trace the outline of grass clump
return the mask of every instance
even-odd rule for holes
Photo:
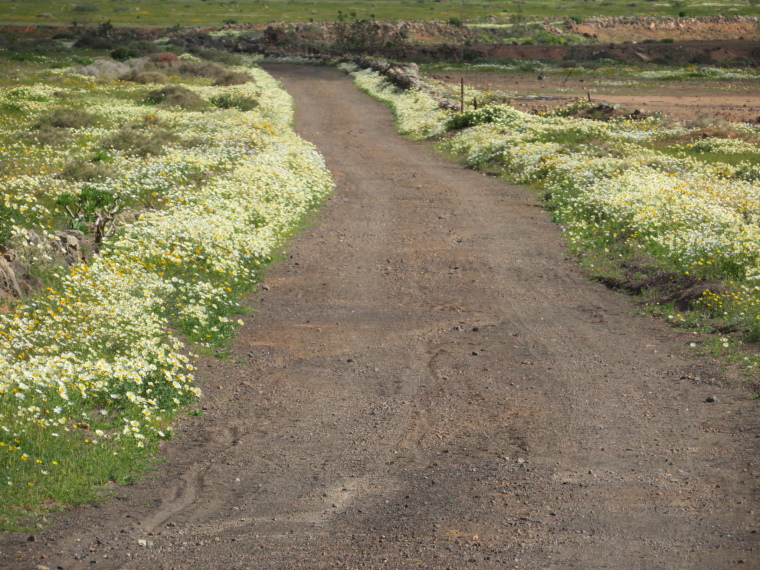
[[[81,129],[93,126],[96,122],[95,117],[83,110],[69,107],[58,107],[39,117],[35,126],[37,129],[62,128]]]
[[[216,86],[228,86],[243,85],[254,80],[248,73],[233,72],[226,75],[216,80],[214,84]]]
[[[179,67],[179,71],[184,75],[194,77],[200,77],[209,78],[218,81],[231,74],[230,71],[220,64],[212,62],[182,61]]]
[[[164,73],[157,71],[134,71],[122,77],[121,80],[130,81],[141,84],[162,84],[167,83],[168,79]]]
[[[160,156],[164,154],[166,146],[177,141],[179,137],[170,131],[156,126],[147,126],[143,123],[125,125],[99,142],[101,148],[119,151],[128,156],[142,157],[155,156]]]
[[[145,104],[158,105],[165,108],[179,107],[182,109],[190,111],[200,111],[207,107],[207,103],[199,96],[192,91],[182,86],[168,86],[161,89],[150,91],[144,99]]]
[[[114,50],[110,54],[113,59],[120,61],[125,61],[131,59],[140,58],[154,54],[160,51],[159,47],[154,42],[143,40],[138,41],[134,41],[122,46],[118,47]]]
[[[13,501],[0,501],[0,530],[13,531],[26,529],[50,509],[50,505],[74,505],[90,503],[103,498],[109,491],[109,483],[128,484],[138,479],[136,474],[148,468],[157,445],[153,442],[140,449],[130,440],[115,442],[104,441],[99,434],[112,427],[106,415],[101,419],[88,416],[86,420],[81,417],[67,418],[55,438],[46,437],[43,429],[26,429],[0,441],[0,482],[13,496]],[[81,469],[82,464],[89,465],[88,469]]]
[[[253,110],[258,106],[258,102],[256,100],[242,96],[233,94],[226,93],[218,96],[214,96],[210,100],[217,108],[226,109],[236,108],[245,112]]]
[[[81,158],[76,158],[67,162],[58,174],[59,178],[75,181],[88,182],[106,179],[113,174],[113,171],[108,165],[101,161],[95,162]]]

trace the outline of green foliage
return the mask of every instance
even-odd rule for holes
[[[211,48],[196,48],[188,50],[189,52],[198,57],[205,60],[222,64],[226,66],[236,66],[243,65],[244,59],[241,54],[233,53],[228,51]]]
[[[117,201],[118,197],[112,192],[88,186],[84,186],[78,195],[66,193],[60,194],[56,200],[57,204],[64,207],[68,212],[77,212],[70,214],[70,218],[80,220],[84,222],[94,222],[98,213],[100,213],[103,209],[114,205]]]
[[[86,504],[105,497],[108,483],[114,482],[123,485],[136,481],[138,472],[146,470],[153,462],[151,457],[158,446],[153,442],[139,449],[133,440],[103,441],[93,432],[121,427],[108,421],[108,416],[98,417],[94,414],[71,420],[78,428],[62,427],[57,438],[45,437],[44,430],[29,428],[0,448],[0,472],[3,476],[0,486],[0,531],[15,531],[28,529],[49,509],[51,504],[66,505]],[[19,461],[25,455],[28,459]]]
[[[226,93],[218,96],[211,97],[210,100],[212,104],[219,108],[224,109],[236,108],[242,111],[250,111],[257,107],[258,103],[255,100],[237,95]]]
[[[91,13],[98,12],[99,10],[98,6],[92,3],[87,3],[83,4],[76,4],[72,6],[71,11],[77,13]]]
[[[167,108],[176,107],[191,111],[198,111],[207,107],[206,102],[200,97],[192,91],[182,86],[167,86],[167,87],[149,92],[145,97],[144,102],[151,105],[160,105]]]
[[[561,36],[549,33],[543,30],[541,30],[533,34],[533,39],[534,37],[536,43],[546,45],[566,45],[569,41],[567,39]]]
[[[12,228],[14,225],[22,223],[24,219],[23,215],[16,209],[6,206],[3,201],[0,201],[0,245],[8,242],[12,236]]]
[[[130,42],[126,45],[118,47],[110,54],[112,58],[120,61],[147,56],[159,52],[159,48],[154,42],[143,40]]]
[[[103,162],[108,163],[112,162],[113,158],[106,151],[102,150],[97,150],[90,162],[97,163]]]
[[[126,483],[148,464],[158,440],[170,437],[168,424],[178,409],[198,397],[177,331],[208,346],[222,346],[238,325],[240,295],[253,287],[263,263],[300,218],[330,190],[329,177],[310,146],[288,129],[291,99],[262,70],[250,69],[257,82],[233,88],[213,88],[207,80],[188,79],[188,92],[162,91],[149,104],[173,104],[163,123],[153,113],[125,124],[149,89],[51,72],[48,62],[8,66],[5,83],[20,85],[3,89],[0,174],[7,183],[5,199],[0,202],[0,240],[14,250],[30,275],[23,275],[23,284],[39,292],[5,304],[35,320],[34,331],[6,318],[2,330],[2,360],[14,362],[0,371],[0,502],[0,531],[35,526],[41,515],[63,506],[96,500],[109,482]],[[181,111],[191,90],[201,83],[205,93],[241,95],[216,101],[224,108],[262,106],[247,115],[226,112],[190,113]],[[38,364],[62,353],[77,373],[66,376],[46,367],[47,392],[39,390]],[[262,209],[272,214],[272,222],[252,249],[249,233],[267,221],[254,213]],[[41,136],[67,145],[43,150],[29,143]],[[135,249],[114,238],[117,220],[119,234],[146,245]],[[221,79],[232,71],[206,61],[199,65],[222,70]],[[87,263],[68,268],[79,259],[75,238]],[[203,152],[185,151],[192,144],[203,144]],[[168,204],[172,205],[157,215],[142,215]],[[244,166],[251,176],[236,175],[237,166]],[[170,144],[172,156],[156,158]],[[11,232],[29,229],[28,240]],[[88,113],[91,108],[105,109],[95,117]],[[88,233],[86,239],[64,227]],[[33,387],[20,382],[35,376]],[[212,176],[219,181],[211,185],[202,184]],[[204,110],[218,108],[201,100]],[[41,319],[47,319],[49,329],[40,328]],[[72,130],[85,124],[96,128]]]
[[[734,171],[734,176],[739,179],[745,180],[749,182],[755,182],[760,180],[760,164],[756,163],[754,164],[744,164],[742,165]]]
[[[78,195],[66,193],[60,194],[56,200],[56,204],[62,207],[69,219],[69,226],[73,229],[88,233],[91,226],[94,234],[94,243],[96,248],[102,244],[104,238],[110,237],[115,229],[114,218],[122,209],[123,205],[120,201],[117,193],[88,186],[84,186]]]
[[[451,118],[447,125],[447,130],[459,130],[477,125],[498,122],[507,117],[509,113],[507,107],[501,106],[488,106],[477,110],[470,110],[458,113]]]

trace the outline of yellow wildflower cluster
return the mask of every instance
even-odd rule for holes
[[[0,448],[0,467],[21,462],[51,470],[50,457],[43,457],[44,441],[63,437],[93,446],[108,440],[112,450],[123,444],[139,448],[148,441],[168,436],[167,422],[175,409],[200,395],[193,382],[193,366],[180,341],[166,331],[175,326],[191,340],[209,344],[225,339],[238,323],[230,318],[238,310],[239,295],[255,283],[259,264],[268,258],[284,234],[333,189],[321,155],[292,131],[292,100],[269,75],[257,68],[244,69],[255,80],[233,87],[215,87],[189,82],[184,85],[209,104],[203,111],[149,107],[142,101],[152,86],[70,76],[54,87],[39,86],[0,90],[0,105],[14,105],[14,116],[0,123],[0,157],[9,165],[0,177],[4,198],[0,208],[13,223],[11,243],[28,267],[46,271],[47,290],[16,303],[10,312],[0,313]],[[89,261],[68,267],[53,266],[48,245],[63,216],[55,200],[64,193],[77,194],[86,186],[116,194],[135,212]],[[127,148],[104,148],[103,141],[141,122],[160,126],[167,135],[161,153],[136,155]],[[35,140],[39,121],[55,99],[57,105],[83,109],[95,120],[89,127],[57,129],[61,138],[42,144]],[[94,165],[105,156],[106,174],[85,180],[64,175],[73,160]],[[257,101],[253,111],[214,107],[213,98],[225,94]],[[29,240],[29,229],[42,239]]]

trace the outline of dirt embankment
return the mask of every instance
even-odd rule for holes
[[[270,55],[311,55],[372,54],[399,59],[462,61],[473,61],[484,58],[521,58],[583,61],[608,58],[637,63],[646,62],[682,64],[732,61],[739,65],[760,65],[760,18],[715,16],[698,18],[590,18],[579,24],[569,18],[559,25],[551,20],[515,25],[495,20],[492,26],[469,27],[434,21],[378,21],[362,20],[338,22],[272,23],[267,25],[229,24],[220,29],[204,27],[176,30],[117,28],[98,41],[111,49],[139,38],[149,39],[169,38],[170,43],[185,49],[213,48],[248,53],[262,53]],[[5,26],[0,35],[0,47],[13,45],[26,46],[54,36],[74,38],[94,31],[85,29],[49,28],[43,29]],[[567,41],[567,45],[556,45],[557,41]]]
[[[567,26],[570,31],[603,42],[612,42],[619,43],[627,41],[637,42],[670,40],[680,42],[687,41],[760,40],[760,20],[756,17],[729,17],[718,15],[715,16],[696,18],[649,18],[645,17],[631,18],[589,18],[578,24],[569,19]]]
[[[155,477],[117,491],[113,498],[97,508],[78,508],[57,516],[52,528],[6,537],[0,544],[0,567],[20,570],[38,567],[159,569],[180,568],[467,568],[616,568],[721,568],[758,566],[758,419],[756,405],[713,364],[689,356],[694,336],[632,312],[627,299],[585,279],[567,258],[558,230],[528,191],[442,160],[427,146],[397,136],[388,109],[354,89],[348,78],[332,68],[272,67],[296,101],[298,131],[320,147],[338,187],[317,221],[289,244],[290,257],[270,270],[264,291],[246,299],[258,311],[240,331],[229,359],[199,361],[203,416],[188,417],[161,452],[166,461]]]
[[[690,41],[675,43],[617,43],[582,45],[517,45],[495,44],[475,44],[468,46],[417,46],[406,49],[402,59],[460,61],[475,61],[480,58],[499,59],[528,59],[581,62],[608,59],[638,63],[682,64],[693,63],[704,64],[736,59],[746,65],[757,65],[760,60],[760,40],[746,40]]]

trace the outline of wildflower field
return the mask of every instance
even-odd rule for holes
[[[0,183],[4,192],[0,208],[0,242],[5,262],[32,291],[19,297],[0,296],[0,529],[20,528],[54,506],[91,500],[108,481],[126,482],[152,454],[159,440],[171,437],[171,417],[200,395],[193,379],[193,362],[181,339],[202,347],[223,344],[238,324],[239,296],[253,287],[275,248],[333,188],[329,175],[316,148],[293,134],[291,99],[268,74],[252,65],[228,69],[230,82],[171,71],[159,84],[112,79],[92,72],[98,62],[80,61],[80,68],[64,67],[40,59],[22,78],[0,87]],[[180,56],[179,63],[200,69],[204,64],[191,56]]]
[[[656,116],[642,119],[620,117],[604,121],[571,116],[594,105],[579,100],[570,107],[543,114],[527,114],[505,104],[494,104],[461,113],[441,110],[433,97],[424,92],[398,90],[375,72],[348,67],[357,85],[393,108],[400,131],[418,139],[449,132],[439,145],[481,169],[503,173],[513,181],[539,187],[556,221],[561,225],[570,246],[582,258],[592,275],[634,268],[646,294],[646,282],[668,279],[674,299],[652,297],[651,301],[667,319],[707,330],[730,331],[734,340],[760,342],[760,126],[734,123],[730,132],[717,132],[669,123]],[[678,291],[690,290],[688,315],[674,304]],[[756,370],[756,359],[748,358],[745,365],[750,373]],[[753,73],[741,72],[747,78]]]

